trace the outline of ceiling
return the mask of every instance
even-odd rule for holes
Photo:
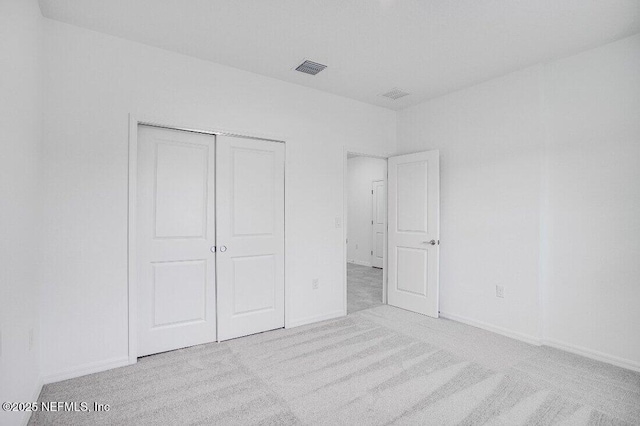
[[[396,110],[541,62],[565,56],[640,32],[640,0],[196,0],[39,0],[43,16],[82,27],[230,66]],[[314,77],[293,70],[304,58],[325,64],[329,67]],[[411,94],[395,101],[379,95],[397,87]]]

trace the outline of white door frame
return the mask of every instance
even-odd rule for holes
[[[382,159],[387,161],[389,156],[370,153],[366,153],[350,150],[345,147],[343,157],[343,241],[343,305],[344,315],[347,315],[347,242],[348,220],[348,157],[349,155]],[[383,282],[382,303],[387,305],[387,229],[385,226],[383,253],[384,251],[383,266]],[[388,171],[386,171],[383,180],[385,188],[385,197],[387,197],[387,175]],[[385,207],[388,203],[388,200],[386,200]]]
[[[170,120],[157,119],[136,115],[129,113],[128,172],[128,226],[127,245],[128,255],[127,270],[128,292],[128,364],[135,364],[137,360],[137,303],[136,296],[137,292],[136,253],[137,247],[135,238],[137,229],[136,224],[137,180],[138,125],[142,125],[214,135],[222,135],[277,142],[285,144],[285,274],[285,328],[289,327],[288,311],[290,313],[289,287],[286,271],[286,242],[287,238],[286,221],[287,210],[286,205],[287,170],[286,165],[286,137],[261,134],[256,134],[256,132],[223,130],[218,127],[213,128],[197,125],[181,125],[171,124]],[[345,298],[346,296],[346,284],[345,286]],[[346,310],[346,298],[345,300],[345,312]]]

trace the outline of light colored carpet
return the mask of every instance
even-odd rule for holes
[[[44,386],[41,401],[95,401],[112,405],[108,413],[34,413],[30,424],[86,425],[93,424],[143,425],[222,424],[385,425],[389,424],[470,425],[584,425],[640,424],[640,374],[545,347],[536,347],[449,320],[437,320],[387,306],[380,306],[337,319],[302,327],[269,332],[217,344],[208,344],[143,358],[135,365]]]
[[[383,281],[383,271],[382,269],[347,263],[347,311],[350,313],[382,305]]]

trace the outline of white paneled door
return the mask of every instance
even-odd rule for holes
[[[216,182],[217,192],[216,196],[217,210],[216,224],[218,245],[217,262],[218,292],[218,340],[225,340],[268,330],[284,327],[284,161],[285,155],[284,144],[237,137],[219,136],[217,140],[216,159],[217,165]]]
[[[215,244],[215,136],[139,125],[138,138],[136,253],[137,258],[137,335],[139,356],[215,341],[216,334],[215,277],[215,254],[210,250]]]
[[[383,268],[384,256],[384,238],[386,223],[386,196],[384,188],[384,181],[372,181],[372,240],[371,263],[373,267],[379,268]]]
[[[438,314],[439,224],[439,151],[429,151],[388,158],[388,304],[437,318]]]

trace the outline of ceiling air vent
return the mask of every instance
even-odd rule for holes
[[[315,75],[323,70],[328,67],[325,65],[308,60],[306,60],[296,67],[295,70],[306,74]]]
[[[381,95],[382,96],[395,100],[396,100],[405,96],[409,95],[409,93],[397,88],[394,88],[389,91]]]

